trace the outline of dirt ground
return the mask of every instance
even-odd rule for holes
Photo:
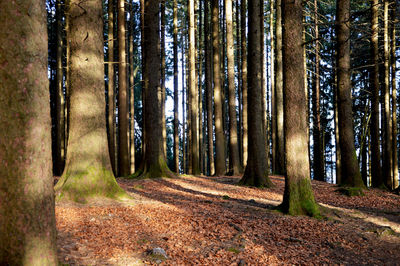
[[[400,265],[400,196],[380,190],[365,190],[365,196],[348,197],[336,191],[337,186],[313,180],[313,187],[316,199],[320,204],[325,216],[324,220],[305,217],[296,217],[284,215],[273,209],[281,202],[284,185],[284,178],[275,176],[270,177],[276,187],[268,189],[259,189],[239,186],[235,185],[241,177],[226,177],[182,176],[175,179],[135,180],[117,179],[118,183],[128,192],[132,199],[122,202],[107,200],[97,200],[85,205],[73,203],[57,203],[56,209],[59,261],[66,265],[243,265],[311,264],[380,265]],[[165,251],[166,256],[150,252],[155,248],[160,248]]]

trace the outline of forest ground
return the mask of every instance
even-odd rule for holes
[[[118,183],[131,195],[132,200],[121,202],[106,200],[97,200],[85,205],[74,203],[57,203],[56,210],[59,261],[66,265],[151,265],[156,264],[171,265],[252,265],[297,264],[347,264],[351,265],[368,264],[400,265],[400,196],[377,189],[367,190],[364,196],[349,197],[339,193],[336,186],[322,182],[312,181],[313,188],[316,199],[321,205],[325,218],[319,219],[284,215],[273,209],[281,202],[284,186],[284,177],[271,176],[275,187],[267,189],[240,187],[236,185],[240,178],[234,177],[182,176],[174,179],[134,180],[118,178]],[[168,258],[149,252],[155,248],[163,248]]]

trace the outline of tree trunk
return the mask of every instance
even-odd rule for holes
[[[166,119],[165,110],[166,92],[165,82],[166,78],[166,57],[165,34],[165,1],[167,0],[161,0],[161,115],[162,129],[163,149],[164,155],[167,159],[167,142]]]
[[[215,127],[216,154],[215,163],[215,175],[224,175],[226,171],[225,158],[225,137],[223,129],[223,123],[224,119],[223,114],[223,103],[221,77],[220,47],[219,38],[219,0],[212,0],[212,35],[213,57],[213,64],[214,98],[214,105]]]
[[[179,173],[179,112],[178,114],[179,106],[179,95],[178,88],[179,84],[178,79],[178,9],[177,4],[178,6],[177,0],[173,0],[173,46],[174,78],[174,135],[173,158],[173,163],[174,169],[171,169],[177,173]]]
[[[112,168],[114,173],[117,173],[116,165],[115,146],[115,105],[114,82],[114,0],[109,0],[108,5],[108,106],[108,115],[107,119],[108,125],[108,144],[110,157]]]
[[[213,134],[213,108],[212,99],[213,101],[212,94],[212,64],[211,66],[212,59],[211,55],[212,55],[210,44],[211,39],[210,36],[210,30],[209,7],[209,2],[205,0],[204,18],[205,18],[204,27],[204,31],[205,63],[205,72],[206,94],[206,98],[207,120],[207,144],[208,150],[207,148],[208,166],[208,175],[215,175],[214,155]]]
[[[18,2],[6,1],[0,1],[0,25],[2,29],[0,33],[0,83],[2,88],[0,95],[0,156],[2,163],[0,170],[0,265],[57,265],[58,261],[56,250],[56,229],[51,150],[51,125],[49,99],[48,70],[48,50],[45,1],[31,0]]]
[[[283,92],[283,69],[282,46],[282,17],[281,0],[277,0],[276,7],[277,8],[276,13],[276,71],[275,94],[275,99],[276,128],[276,165],[275,174],[284,174],[285,170],[284,135],[284,127]]]
[[[231,161],[230,165],[231,169],[229,171],[233,176],[239,175],[243,171],[240,163],[239,148],[237,129],[236,97],[235,86],[235,72],[234,50],[233,27],[233,19],[232,4],[232,0],[225,0],[226,24],[226,35],[227,57],[228,79],[228,92],[229,122],[229,152]]]
[[[371,46],[373,61],[374,66],[371,69],[371,75],[370,73],[371,81],[371,131],[371,171],[372,187],[378,187],[383,185],[381,162],[381,156],[379,140],[380,139],[379,128],[379,46],[378,42],[379,26],[379,17],[378,13],[379,7],[379,0],[373,0],[371,10],[372,14],[371,29],[372,33],[371,38]]]
[[[246,6],[247,0],[241,0],[241,30],[242,28],[241,35],[241,63],[242,61],[241,69],[242,81],[241,85],[243,106],[243,160],[243,165],[246,166],[248,159],[248,95],[247,62],[247,49],[246,26],[247,10]]]
[[[130,173],[129,153],[128,148],[128,107],[127,88],[126,45],[126,39],[125,35],[126,31],[125,26],[125,5],[124,7],[125,0],[118,0],[118,55],[119,59],[118,70],[118,83],[119,81],[118,89],[118,160],[119,176],[128,176]]]
[[[145,108],[144,118],[145,142],[145,149],[143,169],[136,172],[134,176],[141,178],[174,177],[175,176],[169,169],[166,163],[163,150],[162,134],[161,105],[160,90],[161,92],[160,76],[161,60],[160,51],[159,8],[160,0],[150,0],[145,2],[144,19],[144,25],[146,33],[144,37],[144,51],[145,61],[144,68],[145,73],[153,73],[150,75],[145,76],[145,106],[151,106],[152,108]]]
[[[182,83],[182,169],[183,173],[187,173],[187,166],[186,168],[187,160],[187,156],[186,150],[187,152],[186,145],[187,140],[186,133],[186,123],[185,108],[186,104],[185,95],[185,78],[186,74],[185,67],[185,44],[183,34],[182,32],[181,37],[181,45],[182,47],[181,52],[182,78],[181,85]],[[182,22],[181,28],[183,28],[183,19]]]
[[[397,96],[396,73],[396,26],[395,28],[396,14],[397,6],[396,1],[392,1],[391,18],[392,23],[391,30],[391,69],[392,77],[391,81],[392,87],[392,122],[393,128],[392,133],[392,137],[393,145],[392,143],[393,151],[393,175],[392,173],[393,181],[393,189],[396,189],[399,185],[399,177],[397,145],[397,131],[398,133],[397,126]]]
[[[129,107],[130,105],[130,112],[129,110],[130,118],[129,141],[129,145],[130,149],[129,153],[130,157],[130,174],[133,174],[135,171],[135,144],[134,140],[135,130],[134,107],[135,92],[134,88],[135,88],[134,80],[137,72],[137,67],[135,70],[134,63],[134,48],[135,42],[134,44],[133,34],[135,26],[133,9],[130,3],[130,41],[129,39],[130,47],[130,76],[129,75],[130,83],[130,96],[129,98],[130,102]]]
[[[94,0],[83,3],[77,0],[71,0],[69,9],[70,21],[71,58],[70,71],[71,75],[70,98],[70,133],[68,143],[69,155],[67,159],[65,171],[55,188],[59,200],[69,199],[80,202],[85,202],[87,198],[94,196],[118,197],[126,194],[118,185],[112,173],[108,150],[105,117],[103,58],[103,43],[102,6],[100,2]]]
[[[384,157],[383,166],[384,183],[389,190],[393,188],[392,180],[393,169],[392,138],[392,123],[390,105],[391,98],[390,91],[390,53],[389,30],[389,0],[384,0],[384,124],[385,128],[384,135]]]
[[[338,110],[339,132],[339,142],[341,153],[341,171],[342,179],[340,184],[353,187],[364,187],[361,177],[360,170],[358,165],[354,142],[353,122],[351,89],[350,70],[350,0],[338,0],[337,5],[336,23],[337,31],[337,76],[338,98]]]
[[[307,100],[304,87],[303,50],[302,29],[303,31],[302,18],[303,11],[301,0],[283,0],[282,10],[283,24],[283,63],[284,69],[283,73],[284,89],[284,112],[285,118],[284,122],[285,138],[286,163],[285,186],[284,197],[281,206],[282,210],[291,215],[300,215],[319,216],[319,211],[318,206],[315,202],[311,186],[308,150],[308,146],[307,105],[303,103]]]
[[[275,80],[275,38],[274,15],[275,11],[274,2],[276,1],[270,1],[270,73],[271,77],[270,81],[271,93],[271,130],[272,152],[272,172],[276,172],[276,158],[277,154],[276,133],[277,126],[276,111]]]
[[[249,65],[248,70],[248,117],[249,133],[252,137],[252,141],[249,141],[249,145],[248,162],[243,176],[239,183],[243,185],[262,187],[270,187],[272,184],[268,177],[267,155],[265,145],[265,138],[264,131],[262,127],[262,101],[261,92],[262,94],[261,83],[261,53],[260,40],[261,36],[260,29],[260,0],[248,0],[248,7],[249,17],[248,25],[249,33],[248,48],[249,52],[248,57],[248,61]]]
[[[196,1],[196,8],[199,12],[198,25],[199,23],[198,29],[196,32],[196,41],[197,47],[196,47],[198,63],[198,96],[197,100],[198,104],[198,116],[196,120],[198,125],[198,135],[199,147],[198,151],[199,157],[199,165],[200,173],[203,174],[204,172],[204,158],[203,125],[203,89],[202,91],[203,85],[202,81],[203,71],[203,54],[202,43],[203,45],[202,36],[202,11],[201,13],[202,7],[202,2]]]
[[[315,27],[314,25],[315,37],[315,61],[314,63],[315,69],[313,77],[313,95],[312,99],[313,125],[313,153],[314,157],[313,166],[314,180],[325,181],[324,168],[324,155],[323,151],[322,138],[321,132],[322,132],[321,126],[320,103],[320,59],[319,52],[320,54],[319,39],[319,29],[318,22],[319,24],[318,15],[318,1],[314,0],[314,19]]]

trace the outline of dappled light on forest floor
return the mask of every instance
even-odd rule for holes
[[[275,188],[263,189],[236,186],[241,177],[229,177],[183,176],[175,179],[129,180],[120,178],[118,182],[134,199],[128,203],[120,202],[113,203],[98,201],[89,205],[73,204],[58,204],[56,208],[59,258],[62,263],[85,265],[135,265],[150,264],[177,265],[226,265],[244,263],[249,265],[288,264],[394,264],[400,261],[400,238],[398,232],[400,205],[400,197],[380,190],[367,191],[364,197],[348,197],[336,192],[336,186],[321,182],[312,182],[315,194],[328,218],[320,220],[307,217],[296,217],[284,215],[273,209],[281,202],[284,186],[284,178],[271,176]],[[167,257],[152,254],[150,251],[158,247],[165,251]],[[388,222],[379,223],[375,219]]]

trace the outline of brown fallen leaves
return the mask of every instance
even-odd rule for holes
[[[56,208],[59,257],[62,263],[76,265],[132,265],[153,264],[174,265],[245,265],[307,264],[395,264],[400,262],[400,197],[380,190],[368,190],[363,197],[348,197],[338,193],[335,186],[321,182],[313,181],[314,192],[318,202],[323,203],[323,209],[328,218],[321,220],[304,217],[295,217],[283,215],[273,209],[282,199],[284,180],[280,177],[272,177],[275,187],[271,189],[260,189],[235,186],[240,177],[203,177],[184,176],[177,179],[133,180],[119,179],[118,183],[134,197],[132,201],[123,203],[106,201],[87,205],[69,204],[58,204]],[[157,247],[164,249],[168,256],[168,260],[150,255],[147,251]]]

